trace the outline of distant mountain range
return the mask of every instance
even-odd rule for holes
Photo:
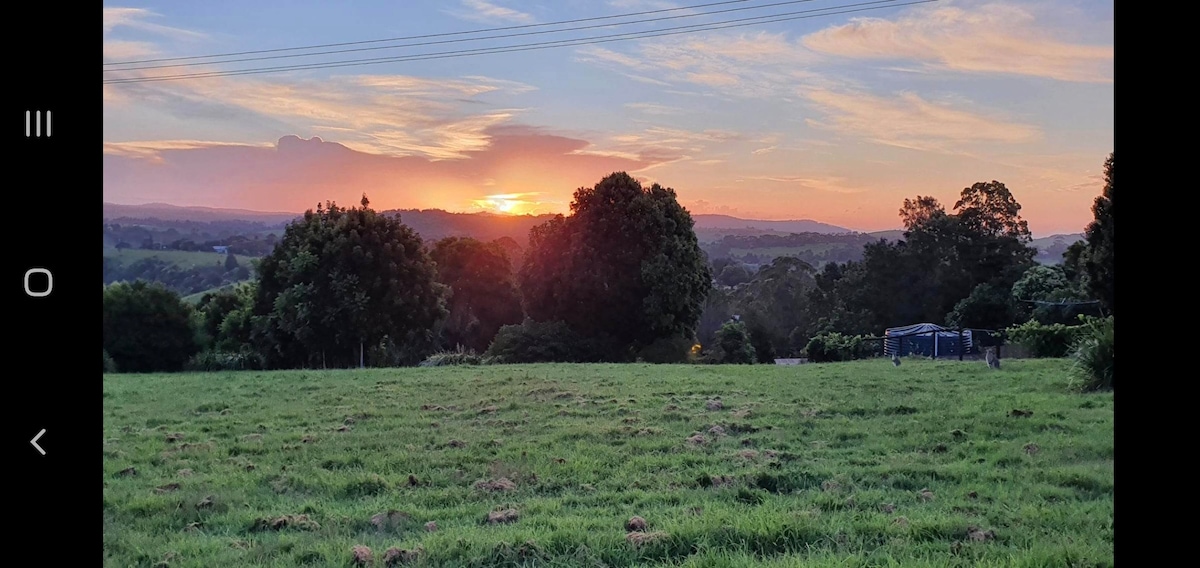
[[[190,206],[178,206],[160,203],[137,205],[128,205],[104,203],[103,210],[105,219],[125,218],[153,218],[163,220],[206,222],[236,220],[261,222],[267,224],[283,223],[299,217],[300,213],[270,212]],[[748,220],[725,215],[693,214],[697,229],[726,230],[743,230],[785,233],[797,233],[808,232],[831,234],[855,232],[849,229],[811,220]],[[446,221],[450,220],[479,219],[492,223],[533,226],[549,219],[552,215],[524,216],[483,213],[452,213],[440,210],[390,210],[386,212],[399,212],[408,221],[408,217],[419,223],[418,218],[428,217]]]
[[[181,206],[159,203],[136,205],[115,204],[105,202],[103,206],[103,215],[105,219],[129,218],[134,219],[155,219],[167,221],[191,221],[195,222],[242,221],[259,222],[270,225],[286,223],[300,216],[299,214],[283,212],[271,212],[191,206]]]
[[[441,210],[390,210],[385,213],[399,213],[403,221],[428,241],[453,236],[473,237],[483,240],[493,240],[505,237],[513,238],[522,248],[526,245],[529,229],[549,219],[553,215],[503,215],[488,213],[454,213]],[[299,213],[254,211],[246,210],[172,205],[160,203],[133,205],[103,203],[103,216],[108,221],[120,220],[124,222],[153,219],[164,221],[214,223],[234,221],[260,223],[269,229],[281,226],[299,217]],[[840,234],[859,233],[850,229],[812,220],[758,220],[711,214],[693,214],[697,236],[701,242],[715,242],[729,235],[738,236],[783,235],[795,233]],[[1072,243],[1083,238],[1082,233],[1037,238],[1031,243],[1041,251],[1040,261],[1053,263],[1061,259],[1062,252]],[[902,229],[865,233],[871,237],[895,240],[903,237]]]

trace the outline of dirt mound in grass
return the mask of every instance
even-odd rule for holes
[[[474,485],[475,489],[491,492],[505,492],[514,490],[518,487],[516,484],[507,478],[500,478],[495,480],[485,480],[477,481]]]
[[[357,545],[352,548],[352,564],[356,566],[370,566],[373,562],[373,555],[371,550],[369,547],[362,545]]]
[[[284,515],[272,518],[260,518],[255,520],[251,528],[252,531],[279,531],[287,529],[291,529],[311,531],[320,529],[320,525],[316,522],[312,520],[306,515],[301,514],[299,515]]]
[[[520,516],[516,509],[509,508],[507,509],[492,511],[487,514],[486,522],[493,525],[498,524],[504,524],[516,522]]]
[[[371,517],[370,522],[373,525],[380,531],[391,531],[403,527],[410,519],[410,515],[404,512],[396,510],[390,510],[383,513],[379,513]]]
[[[670,535],[664,532],[629,532],[626,536],[626,541],[632,545],[637,547],[666,538]]]
[[[418,545],[415,549],[411,550],[401,549],[397,547],[392,547],[385,551],[383,562],[385,567],[399,566],[417,561],[423,552],[423,548]]]

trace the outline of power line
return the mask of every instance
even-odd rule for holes
[[[151,82],[197,78],[207,78],[259,74],[288,71],[335,68],[395,62],[416,61],[534,50],[581,45],[586,45],[673,35],[803,19],[824,16],[875,10],[890,7],[900,7],[935,2],[940,0],[919,0],[896,4],[894,0],[878,0],[873,2],[846,5],[841,8],[868,6],[852,9],[846,9],[816,14],[812,13],[833,9],[825,8],[730,20],[723,22],[682,26],[656,31],[635,32],[570,40],[560,40],[522,45],[441,52],[404,56],[350,60],[346,61],[271,67],[253,69],[104,80],[104,84],[117,84]],[[876,4],[887,4],[887,6],[871,6]]]
[[[308,57],[346,53],[383,50],[488,40],[568,32],[610,27],[643,24],[662,21],[708,16],[718,14],[776,7],[811,2],[816,0],[788,0],[761,5],[733,8],[688,14],[668,16],[615,23],[596,24],[559,29],[513,33],[470,38],[449,39],[383,46],[365,47],[295,54],[248,57],[209,62],[174,63],[112,69],[105,69],[105,73],[123,71],[144,70],[269,60]],[[137,62],[127,62],[118,64],[104,64],[107,65],[130,65]],[[455,35],[469,32],[457,32],[453,34],[434,34],[437,35]],[[371,42],[392,41],[399,40],[371,40]],[[298,50],[307,48],[285,48],[289,50]],[[610,16],[605,18],[625,17],[623,16]],[[201,57],[217,57],[215,56],[197,56]],[[736,0],[740,2],[747,0]]]
[[[106,63],[104,65],[124,65],[170,61],[176,61],[270,53],[345,46],[450,36],[541,27],[645,15],[747,2],[752,0],[726,0],[703,4],[614,15],[593,17],[536,24],[528,24],[464,31],[369,40],[261,50],[245,51],[208,55],[152,59]]]

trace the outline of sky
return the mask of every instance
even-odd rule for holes
[[[279,72],[104,84],[104,201],[125,204],[149,203],[299,212],[328,200],[355,205],[365,191],[375,209],[411,208],[512,213],[568,213],[573,192],[617,170],[674,189],[688,211],[761,219],[812,219],[864,232],[897,228],[903,199],[931,194],[950,210],[962,189],[977,182],[1002,181],[1019,201],[1034,236],[1080,232],[1092,218],[1091,204],[1103,187],[1103,162],[1113,149],[1113,2],[989,2],[959,0],[872,2],[865,0],[755,0],[550,26],[542,24],[710,4],[717,0],[432,0],[332,2],[217,1],[104,4],[105,81],[457,52],[455,56]],[[218,59],[128,62],[351,43],[344,46],[231,56],[268,59],[214,64]],[[588,38],[608,41],[467,56],[463,51]],[[695,29],[774,13],[794,19],[719,29]],[[656,32],[664,35],[611,41],[615,35]],[[319,50],[347,52],[296,57]],[[372,40],[426,36],[387,43]]]

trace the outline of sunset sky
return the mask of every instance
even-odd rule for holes
[[[327,199],[354,205],[365,191],[376,208],[428,208],[515,213],[566,212],[573,191],[617,170],[674,188],[689,211],[762,219],[812,219],[865,232],[899,227],[898,211],[904,198],[932,194],[950,208],[961,190],[977,181],[1000,180],[1013,191],[1035,236],[1080,232],[1092,217],[1090,205],[1102,188],[1102,164],[1113,147],[1113,5],[1112,1],[992,2],[944,0],[850,13],[683,34],[536,50],[273,73],[168,81],[104,84],[104,201],[127,204],[156,203],[299,212]],[[215,1],[105,4],[105,63],[310,46],[536,24],[714,3],[710,0],[410,0],[341,2]],[[754,0],[625,18],[489,32],[496,35],[602,25],[606,27],[478,41],[465,34],[391,43],[445,42],[440,44],[211,65],[105,72],[105,80],[405,56],[605,36],[857,5],[867,0],[812,0],[750,10],[782,0]],[[359,44],[325,51],[382,47],[387,43]],[[668,16],[674,19],[637,24],[621,23]],[[259,57],[305,53],[292,51],[240,56]],[[677,17],[700,12],[735,10],[707,16]],[[205,61],[142,63],[142,67]]]

